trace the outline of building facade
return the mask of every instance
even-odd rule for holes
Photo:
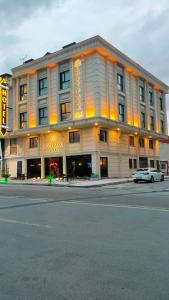
[[[169,138],[165,140],[161,140],[160,143],[160,166],[162,171],[166,176],[169,175]]]
[[[6,170],[13,178],[20,174],[25,174],[29,177],[44,177],[50,174],[57,176],[64,174],[75,177],[87,177],[94,174],[100,177],[129,177],[136,168],[149,166],[154,167],[159,167],[159,139],[166,139],[167,131],[166,102],[165,97],[168,92],[168,86],[155,77],[100,37],[100,35],[79,43],[75,43],[65,46],[61,50],[54,53],[47,53],[41,58],[27,61],[12,70],[12,96],[9,100],[13,109],[9,111],[8,122],[10,130],[5,137],[4,161]]]

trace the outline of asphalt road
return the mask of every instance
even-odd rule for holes
[[[92,189],[25,186],[0,186],[0,300],[28,299],[33,300],[43,299],[70,300],[144,300],[169,300],[169,180],[163,183],[145,184],[126,184]]]

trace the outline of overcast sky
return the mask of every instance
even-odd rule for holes
[[[77,42],[92,36],[99,34],[119,49],[144,67],[166,83],[169,84],[169,4],[169,0],[25,0],[0,0],[0,73],[8,72],[13,67],[19,65],[24,57],[31,58],[36,58],[44,55],[47,51],[51,52],[59,49],[64,45],[75,41]]]

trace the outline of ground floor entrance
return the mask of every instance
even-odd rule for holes
[[[45,158],[45,177],[51,175],[52,175],[57,178],[58,177],[62,176],[63,174],[63,158],[61,157],[53,157],[51,158]]]
[[[92,173],[92,160],[91,155],[78,155],[76,156],[68,156],[66,157],[67,171],[67,175],[73,178],[82,177],[90,177]]]
[[[27,177],[30,178],[36,178],[41,177],[41,159],[39,158],[35,159],[28,159],[27,162]]]

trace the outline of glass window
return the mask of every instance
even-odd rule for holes
[[[140,101],[143,102],[145,101],[144,92],[144,88],[145,87],[141,86],[140,85],[139,90]]]
[[[155,161],[154,160],[150,160],[150,168],[154,168],[155,166]]]
[[[61,72],[60,75],[60,89],[63,90],[61,89],[66,89],[70,88],[70,72],[68,69],[67,71]]]
[[[161,95],[160,100],[160,110],[163,111],[164,110],[163,103],[163,97]]]
[[[129,144],[130,146],[134,146],[134,136],[129,136]]]
[[[29,139],[29,144],[30,148],[37,148],[38,146],[38,137],[33,137]]]
[[[150,128],[153,132],[155,128],[155,121],[154,116],[150,116]]]
[[[124,81],[123,76],[123,75],[117,73],[117,87],[118,91],[119,91],[123,92],[124,90],[124,86],[123,79]]]
[[[149,100],[150,106],[153,106],[154,104],[154,99],[153,92],[151,91],[149,91]]]
[[[105,130],[100,130],[100,141],[105,142],[107,142],[107,131]]]
[[[11,139],[10,140],[10,154],[12,155],[16,155],[17,153],[17,139],[15,138]]]
[[[69,142],[70,144],[75,143],[80,143],[80,131],[75,131],[73,132],[69,132]]]
[[[61,103],[60,105],[61,117],[61,121],[64,121],[70,119],[71,114],[70,103],[71,102],[64,102],[66,103]]]
[[[124,122],[124,105],[123,104],[119,104],[119,121]]]
[[[135,159],[133,160],[134,164],[134,169],[137,169],[137,159]]]
[[[133,163],[132,159],[129,159],[129,169],[132,169],[133,167]]]
[[[146,127],[145,117],[145,113],[143,112],[141,112],[141,127],[144,128]]]
[[[27,114],[25,111],[24,113],[20,113],[20,127],[19,125],[20,129],[23,129],[27,127]]]
[[[154,144],[153,140],[149,140],[149,149],[154,149]]]
[[[142,148],[144,148],[145,144],[144,142],[144,138],[139,138],[139,146]]]
[[[161,133],[164,133],[164,121],[162,119],[160,122],[161,129]]]
[[[27,85],[25,84],[21,85],[20,86],[20,101],[22,101],[26,100],[27,92]]]
[[[47,107],[42,107],[44,108],[40,108],[39,111],[39,125],[44,125],[48,124],[48,111]]]
[[[39,96],[47,95],[48,91],[47,78],[42,78],[44,79],[40,79],[39,82]]]

